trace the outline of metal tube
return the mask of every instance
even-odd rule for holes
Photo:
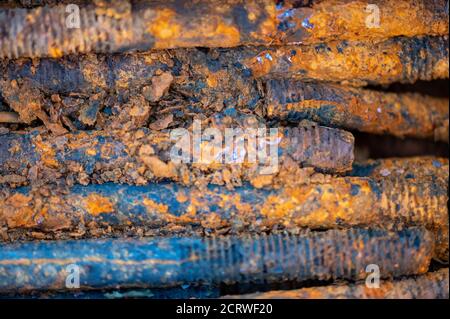
[[[185,121],[194,114],[211,115],[223,109],[251,112],[269,117],[297,121],[304,118],[328,125],[374,133],[448,140],[448,99],[404,93],[397,94],[358,89],[330,84],[308,83],[290,79],[294,76],[302,80],[351,81],[379,81],[373,77],[380,75],[382,80],[389,82],[390,73],[399,80],[402,74],[414,81],[428,72],[419,68],[438,68],[448,75],[448,47],[435,48],[440,42],[448,44],[448,39],[426,38],[423,39],[394,39],[389,41],[410,44],[410,51],[399,50],[397,44],[377,43],[364,49],[356,44],[345,44],[325,50],[299,46],[306,54],[301,53],[297,63],[305,63],[303,71],[297,73],[294,59],[276,59],[271,51],[294,54],[295,48],[273,48],[268,51],[258,48],[251,48],[211,51],[207,53],[194,49],[131,55],[97,56],[83,56],[78,59],[45,59],[3,62],[0,67],[4,74],[0,83],[0,90],[7,104],[19,114],[22,121],[28,123],[40,116],[46,105],[55,104],[48,96],[55,96],[60,101],[56,105],[60,114],[72,118],[78,129],[95,128],[99,129],[128,127],[137,128],[147,123],[151,115],[166,114]],[[392,62],[392,67],[384,67],[377,71],[368,69],[389,63],[381,61],[362,61],[349,70],[348,64],[354,64],[356,51],[366,55],[366,59],[389,58]],[[267,78],[254,80],[261,75],[252,71],[264,65],[271,66],[263,70]],[[307,63],[309,55],[324,61],[319,63]],[[385,52],[396,51],[399,55],[396,59]],[[417,55],[421,47],[430,54]],[[416,78],[400,71],[402,67]],[[441,55],[447,55],[443,62],[438,62]],[[376,44],[385,48],[371,50]],[[273,73],[271,67],[283,71]],[[286,81],[275,77],[290,77]],[[340,58],[333,58],[332,54],[338,54]],[[394,67],[397,62],[404,66]],[[352,75],[352,70],[360,75]]]
[[[224,237],[208,239],[183,237],[175,238],[53,241],[0,244],[0,291],[35,290],[65,290],[67,277],[77,266],[81,289],[91,288],[96,289],[142,287],[166,287],[198,283],[209,284],[226,283],[277,282],[287,280],[304,281],[310,279],[322,280],[339,279],[364,279],[366,266],[370,264],[378,264],[382,278],[423,273],[427,271],[433,248],[432,235],[426,231],[414,228],[398,232],[358,229],[312,233],[301,236],[287,236],[277,235],[246,237]]]
[[[167,179],[188,185],[204,180],[209,183],[232,186],[247,181],[258,187],[276,184],[278,179],[296,172],[302,167],[313,167],[320,171],[337,173],[350,170],[353,159],[353,136],[349,133],[341,130],[312,125],[293,128],[276,128],[271,134],[270,129],[252,121],[253,117],[242,117],[242,126],[234,125],[230,128],[219,120],[219,122],[205,125],[197,132],[192,128],[181,131],[186,135],[172,136],[170,130],[162,131],[150,130],[146,128],[130,131],[96,131],[69,133],[56,137],[49,134],[35,132],[27,133],[11,133],[0,135],[0,181],[14,186],[28,184],[32,182],[52,182],[56,175],[84,184],[91,182],[117,182],[133,184],[140,184]],[[208,128],[215,128],[221,135],[222,141],[212,139],[206,133]],[[226,137],[234,127],[233,142]],[[198,154],[194,152],[194,147],[198,147]],[[261,128],[264,134],[257,132]]]
[[[448,98],[436,98],[415,93],[407,93],[399,94],[358,89],[329,84],[311,83],[289,80],[269,80],[266,84],[266,91],[267,116],[298,121],[302,119],[309,119],[324,125],[349,129],[378,134],[389,134],[399,137],[416,137],[442,139],[448,142],[449,102]]]
[[[366,226],[387,229],[416,225],[425,227],[436,234],[438,241],[435,258],[448,260],[448,239],[439,237],[448,234],[447,183],[441,180],[427,181],[386,179],[381,181],[368,178],[354,177],[330,178],[320,183],[311,182],[289,185],[276,189],[259,189],[246,185],[229,190],[223,187],[210,185],[202,188],[181,186],[174,183],[162,183],[136,186],[109,184],[81,186],[77,184],[71,188],[44,186],[33,189],[27,187],[15,189],[3,189],[0,201],[0,222],[7,226],[5,236],[12,239],[31,238],[54,238],[112,236],[123,233],[157,235],[180,233],[188,234],[225,233],[240,234],[244,232],[258,233],[280,229],[295,233],[301,227],[315,229],[346,228],[356,226]]]
[[[294,2],[287,1],[285,5],[279,4],[273,0],[254,0],[250,1],[198,1],[194,3],[187,1],[122,1],[88,4],[81,2],[79,6],[74,7],[73,1],[66,1],[66,5],[43,6],[30,9],[15,8],[11,9],[0,9],[0,58],[35,57],[59,57],[67,54],[97,52],[109,53],[139,50],[164,49],[183,47],[232,47],[242,45],[275,45],[294,43],[316,43],[333,40],[362,40],[383,39],[399,36],[438,35],[448,34],[448,11],[444,0],[429,1],[417,0],[388,1],[384,0],[358,1],[339,0],[335,1],[312,1],[308,6],[299,6]]]

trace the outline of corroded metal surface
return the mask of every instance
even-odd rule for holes
[[[131,240],[121,239],[114,240],[33,242],[5,244],[0,244],[0,291],[66,289],[67,265],[75,264],[79,266],[81,288],[155,287],[174,286],[189,283],[223,283],[270,282],[288,280],[304,281],[310,279],[324,280],[335,279],[363,279],[368,275],[365,271],[367,264],[379,264],[382,278],[425,273],[428,267],[433,247],[432,235],[424,230],[414,228],[399,232],[388,232],[376,230],[363,230],[359,229],[313,233],[301,236],[285,236],[277,235],[249,237],[225,237],[208,239],[194,238],[166,238]]]
[[[293,121],[308,119],[328,125],[380,134],[391,134],[396,136],[427,137],[448,141],[448,99],[432,97],[409,93],[398,94],[358,89],[328,84],[312,83],[290,79],[274,79],[273,77],[290,78],[296,62],[289,57],[286,61],[275,60],[272,54],[261,49],[247,49],[212,50],[207,53],[197,49],[165,51],[133,55],[95,56],[91,55],[74,58],[6,61],[0,64],[3,75],[0,80],[0,90],[6,103],[20,115],[20,120],[27,124],[39,117],[56,135],[67,130],[62,125],[71,130],[117,128],[133,129],[171,115],[174,123],[188,121],[194,116],[211,116],[216,112],[224,110],[237,111]],[[419,78],[428,71],[419,69],[435,66],[448,74],[448,56],[439,63],[439,56],[432,52],[426,53],[438,39],[428,38],[420,45],[415,39],[391,40],[418,46],[409,53],[399,50],[402,59],[414,61],[414,65],[403,64],[407,74],[393,64],[404,63],[393,57],[391,67],[379,67],[387,63],[380,61],[364,61],[349,69],[356,59],[353,55],[356,49],[351,43],[337,48],[340,61],[333,57],[334,49],[326,50],[321,47],[304,49],[324,62],[310,63],[306,55],[299,53],[298,63],[304,64],[305,69],[293,75],[303,80],[314,79],[340,82],[349,80],[361,84],[360,80],[378,83],[376,70],[369,70],[372,66],[381,70],[381,82],[391,82],[389,73],[395,77],[416,73]],[[376,53],[363,50],[369,59],[379,56],[387,59],[389,55],[383,49]],[[254,79],[259,75],[252,71],[261,67],[269,73],[266,79]],[[448,54],[447,44],[444,48],[436,49],[439,54]],[[281,69],[273,74],[264,65]],[[416,56],[422,45],[425,50],[423,54]],[[255,63],[247,59],[256,55]],[[293,47],[289,54],[297,54]],[[271,51],[287,49],[282,47]],[[306,72],[309,67],[312,73]]]
[[[380,39],[398,36],[441,35],[448,34],[448,11],[445,0],[359,1],[351,0],[311,1],[305,6],[298,6],[295,1],[281,5],[273,0],[263,0],[241,1],[167,1],[163,2],[147,1],[95,1],[91,4],[82,3],[77,11],[80,24],[74,26],[74,9],[67,9],[66,5],[45,6],[29,9],[13,8],[0,9],[0,58],[35,57],[51,56],[56,57],[72,53],[103,52],[107,53],[140,50],[177,48],[178,47],[230,47],[242,45],[264,45],[298,43],[315,43],[339,39],[346,40]],[[373,26],[373,14],[378,14],[380,22]],[[379,12],[374,12],[374,5]]]
[[[419,156],[408,158],[390,158],[386,159],[370,160],[363,162],[358,162],[353,164],[353,169],[347,174],[350,176],[369,177],[378,181],[389,180],[397,181],[399,180],[413,188],[416,183],[431,183],[428,185],[448,185],[449,177],[449,163],[448,158],[440,158],[429,156]],[[449,219],[444,212],[439,226],[436,223],[436,258],[448,263],[449,247],[448,243],[449,239]],[[414,197],[409,198],[410,193],[399,188],[398,191],[398,197],[399,201],[407,200],[412,202],[419,199]],[[443,199],[437,205],[438,209],[446,209],[448,201],[448,197]],[[441,190],[448,193],[448,189],[445,191],[445,187]],[[393,201],[392,205],[396,205]],[[431,211],[435,210],[432,207]]]
[[[443,184],[449,181],[449,159],[440,157],[428,156],[415,156],[417,157],[395,158],[389,158],[373,160],[368,160],[354,163],[353,168],[348,174],[349,176],[370,177],[380,180],[388,178],[393,178],[407,180],[415,179],[416,180],[434,180],[441,179]]]
[[[377,134],[389,134],[400,137],[410,136],[417,137],[431,137],[437,139],[442,139],[448,142],[449,100],[445,98],[438,98],[425,96],[415,93],[407,93],[399,94],[357,89],[329,84],[317,84],[288,80],[269,80],[266,85],[267,91],[265,96],[267,105],[267,116],[272,117],[288,118],[293,121],[306,118],[330,126],[339,127]]]
[[[343,82],[355,84],[386,84],[394,82],[412,83],[418,80],[430,80],[449,77],[448,64],[448,36],[442,37],[394,38],[381,42],[357,42],[337,41],[318,45],[302,46],[284,46],[275,48],[255,49],[252,57],[244,53],[245,48],[241,54],[236,54],[236,58],[241,56],[244,60],[242,64],[250,69],[254,77],[292,77],[298,79],[303,79],[336,82]]]
[[[388,179],[379,181],[368,178],[354,177],[336,178],[330,177],[319,183],[313,182],[297,185],[290,185],[277,189],[257,189],[245,184],[230,191],[220,186],[196,187],[185,187],[172,183],[163,183],[134,186],[111,184],[65,187],[44,186],[34,189],[26,188],[10,189],[4,188],[0,200],[0,221],[6,228],[3,233],[4,238],[54,238],[110,236],[121,233],[154,235],[180,233],[188,234],[221,233],[240,234],[244,232],[257,233],[280,229],[295,233],[302,227],[313,229],[346,228],[354,226],[368,226],[389,229],[413,225],[424,226],[437,235],[437,240],[435,257],[444,260],[448,260],[448,237],[443,230],[448,229],[447,183],[440,180],[426,181]]]
[[[15,292],[0,292],[0,299],[195,299],[203,299],[218,298],[224,295],[221,290],[219,285],[184,285],[181,287],[152,288],[107,289],[89,290],[74,289],[62,291],[49,290],[45,291],[38,290]]]
[[[303,289],[283,291],[273,291],[261,293],[248,294],[236,296],[226,296],[223,298],[244,299],[341,299],[449,299],[449,272],[448,267],[444,269],[419,276],[415,278],[410,278],[394,281],[380,281],[380,288],[372,288],[368,287],[364,284],[334,285],[322,287],[303,288]]]
[[[0,297],[51,298],[218,297],[224,293],[270,292],[239,296],[257,298],[448,298],[448,269],[428,273],[449,261],[448,159],[429,156],[352,161],[377,156],[430,153],[417,143],[446,147],[449,123],[448,93],[422,81],[449,79],[448,0],[228,0],[122,0],[8,0],[0,3]],[[379,289],[371,290],[363,284],[369,263],[378,265],[383,279]],[[68,265],[79,267],[81,287],[74,295],[67,289]],[[378,152],[369,135],[374,133],[384,151]],[[383,138],[399,141],[400,149]],[[419,150],[404,153],[411,145]]]
[[[349,133],[341,130],[312,125],[297,127],[277,128],[277,132],[273,135],[263,126],[264,135],[256,139],[258,123],[253,117],[242,116],[241,126],[235,126],[234,141],[242,141],[241,147],[224,147],[227,129],[222,121],[206,124],[204,128],[215,128],[223,135],[219,147],[216,140],[208,140],[202,132],[196,133],[192,128],[182,136],[171,137],[170,131],[158,131],[145,128],[131,131],[97,131],[69,133],[57,137],[35,131],[28,133],[13,133],[0,135],[0,183],[7,183],[11,185],[36,184],[51,182],[56,178],[62,178],[83,184],[91,182],[116,182],[134,184],[142,184],[163,179],[168,179],[187,185],[203,182],[230,186],[239,185],[244,181],[250,181],[256,188],[274,184],[274,180],[296,172],[302,167],[313,167],[324,172],[342,172],[352,169],[354,137]],[[183,150],[180,148],[187,148],[187,162],[176,162],[171,153]],[[194,147],[198,147],[198,158],[194,158]],[[270,145],[274,145],[276,149],[270,149]]]

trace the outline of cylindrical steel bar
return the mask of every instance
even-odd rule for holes
[[[328,84],[310,83],[288,80],[270,80],[266,82],[267,115],[271,117],[286,118],[292,121],[297,121],[303,119],[309,119],[328,126],[334,126],[366,132],[380,134],[389,134],[400,137],[433,137],[437,139],[445,136],[447,143],[448,141],[449,100],[445,98],[437,98],[425,96],[415,93],[407,93],[399,94],[356,89]],[[441,133],[442,129],[447,131]]]
[[[323,299],[449,299],[449,271],[446,267],[445,269],[419,276],[415,278],[408,278],[392,281],[381,281],[379,288],[369,288],[365,284],[333,285],[322,287],[313,287],[294,290],[278,291],[274,291],[233,296],[225,296],[224,299]]]
[[[440,158],[429,156],[422,157],[402,158],[394,158],[371,160],[359,163],[354,163],[353,168],[347,175],[351,176],[366,177],[379,181],[388,180],[397,180],[404,181],[404,183],[413,185],[418,182],[423,183],[432,183],[429,185],[444,185],[448,184],[449,178],[449,162],[447,158]],[[443,262],[447,262],[449,254],[449,247],[448,243],[449,239],[449,220],[445,218],[445,213],[439,227],[436,224],[436,257]],[[438,205],[437,210],[443,209],[443,206],[447,206],[448,198],[442,200]],[[406,200],[414,200],[409,198],[408,191],[398,195]],[[435,191],[434,187],[431,192]]]
[[[27,133],[12,133],[0,135],[0,181],[8,182],[12,185],[23,185],[32,182],[52,182],[56,174],[60,177],[69,178],[84,185],[90,182],[117,182],[133,184],[142,184],[163,179],[168,179],[188,185],[200,180],[216,184],[239,185],[244,181],[249,181],[257,187],[273,184],[276,177],[290,174],[302,167],[313,167],[321,171],[332,172],[343,172],[351,169],[353,158],[353,137],[350,133],[337,129],[311,125],[294,128],[276,128],[271,132],[269,128],[261,127],[264,134],[258,133],[259,125],[255,122],[251,123],[252,117],[241,117],[247,126],[234,126],[233,135],[223,122],[203,127],[200,132],[193,129],[183,130],[182,135],[171,136],[171,131],[156,131],[145,128],[132,131],[96,131],[69,133],[56,137],[49,134],[35,132]],[[221,140],[215,135],[213,140],[206,133],[208,128],[217,130],[222,135]],[[184,158],[180,158],[179,152],[183,152]],[[226,134],[234,138],[229,139]]]
[[[299,6],[295,3],[277,4],[276,0],[226,1],[167,1],[163,2],[149,1],[125,1],[97,1],[92,4],[77,6],[70,1],[66,4],[39,7],[31,9],[13,8],[0,9],[0,58],[59,56],[74,53],[101,52],[106,53],[154,49],[164,49],[182,47],[230,47],[242,45],[260,45],[302,43],[315,43],[339,39],[344,40],[380,39],[398,36],[441,35],[448,34],[448,13],[445,0],[412,0],[392,1],[382,0],[360,1],[352,0],[312,1],[309,6]]]
[[[233,53],[236,58],[242,57],[242,65],[250,69],[254,77],[292,77],[298,79],[317,80],[335,82],[344,82],[354,84],[386,84],[394,82],[412,83],[418,80],[430,80],[449,77],[448,46],[448,36],[442,37],[395,38],[380,42],[331,42],[313,46],[289,46],[261,49],[254,49],[253,54],[244,56],[244,51],[249,54],[250,50],[242,49],[241,53]]]
[[[249,52],[258,50],[247,48],[205,53],[197,49],[130,55],[98,56],[83,56],[75,60],[70,58],[9,61],[0,65],[3,75],[0,85],[0,91],[9,106],[20,114],[20,119],[27,123],[42,116],[42,109],[71,118],[78,129],[89,128],[95,125],[97,129],[116,127],[136,128],[147,123],[151,115],[170,114],[176,119],[184,120],[192,114],[202,113],[209,115],[225,108],[265,114],[270,117],[297,120],[305,118],[326,124],[380,134],[392,134],[397,136],[434,137],[439,140],[448,140],[448,99],[411,94],[382,93],[371,90],[352,89],[342,86],[300,82],[293,80],[260,79],[255,80],[249,67],[243,65],[244,56],[252,56]],[[354,62],[349,53],[341,53],[349,60],[333,70],[339,72],[348,80],[352,80],[346,64]],[[363,62],[354,66],[371,77],[376,74],[367,70]],[[323,74],[328,77],[329,73],[321,62],[317,70],[323,67]],[[326,55],[328,51],[312,51],[317,55]],[[261,63],[272,57],[262,57]],[[433,63],[424,61],[423,65],[428,66]],[[336,60],[323,58],[329,62]],[[335,81],[334,77],[325,80]],[[51,104],[54,110],[48,110]],[[419,59],[414,52],[414,59]]]
[[[3,189],[0,201],[0,222],[6,227],[5,238],[63,238],[85,236],[109,236],[120,233],[159,235],[176,232],[189,234],[218,233],[231,233],[276,231],[280,229],[295,233],[301,226],[313,229],[345,228],[355,226],[368,226],[389,229],[407,226],[423,226],[435,233],[438,241],[435,258],[448,260],[448,240],[439,240],[445,228],[448,235],[447,183],[440,180],[425,181],[388,179],[380,181],[368,178],[346,177],[342,178],[331,178],[327,181],[297,185],[287,185],[278,189],[257,189],[247,185],[230,190],[220,186],[209,185],[203,188],[181,186],[174,183],[149,184],[144,186],[133,186],[109,184],[81,186],[77,184],[70,189],[44,186],[34,189],[27,187],[15,189]]]
[[[130,240],[123,239],[105,240],[52,241],[0,244],[0,291],[66,289],[67,275],[77,266],[81,288],[156,287],[175,286],[192,283],[222,283],[277,282],[285,280],[295,280],[300,282],[306,280],[355,279],[365,279],[367,264],[378,264],[382,278],[425,273],[428,268],[433,248],[432,234],[416,227],[399,232],[392,232],[358,229],[321,232],[297,236],[274,235],[249,237],[224,237],[205,239],[193,237],[161,238]]]

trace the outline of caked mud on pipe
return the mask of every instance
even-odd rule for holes
[[[324,180],[284,186],[280,188],[257,189],[247,184],[229,191],[225,187],[209,185],[203,188],[181,186],[174,183],[163,183],[134,186],[111,184],[66,187],[42,186],[34,188],[2,189],[0,200],[1,207],[0,220],[3,226],[2,236],[6,240],[45,238],[51,239],[77,237],[115,236],[119,234],[155,236],[180,233],[193,235],[214,234],[235,234],[285,231],[294,233],[303,228],[317,229],[346,228],[357,226],[379,227],[385,229],[394,229],[409,226],[424,226],[435,234],[436,242],[435,258],[445,262],[448,258],[448,237],[447,182],[440,179],[429,180],[379,179],[363,177],[324,177]]]
[[[70,57],[56,60],[51,59],[6,61],[0,66],[4,74],[0,81],[0,91],[7,105],[18,113],[22,122],[30,123],[37,118],[56,134],[75,129],[136,128],[153,121],[160,122],[171,116],[173,122],[189,122],[193,115],[211,115],[215,112],[226,110],[231,113],[237,110],[271,118],[295,121],[306,119],[317,121],[323,124],[378,134],[390,134],[401,137],[406,136],[448,140],[448,99],[405,93],[401,94],[385,93],[329,84],[308,83],[292,79],[273,79],[277,76],[292,77],[287,69],[279,74],[268,74],[268,78],[258,79],[252,68],[259,68],[268,63],[276,68],[278,63],[270,53],[258,56],[255,63],[246,64],[247,58],[255,48],[239,48],[232,50],[213,50],[206,52],[197,49],[179,50],[130,55]],[[314,72],[324,74],[326,78],[313,76],[315,80],[339,81],[357,79],[347,65],[356,59],[352,56],[356,49],[353,44],[346,44],[343,49],[338,49],[341,61],[327,55],[335,52],[318,48],[303,49],[325,61],[320,63],[306,63],[306,57],[302,54],[298,61]],[[421,45],[409,52],[398,51],[402,58],[414,60],[415,66],[404,66],[408,70],[422,75],[419,64],[427,68],[434,65],[448,74],[448,62],[434,64],[438,56],[431,52],[418,56]],[[367,69],[367,63],[355,64],[355,73],[362,72],[373,77],[377,72]],[[427,37],[422,44],[425,51],[430,49],[437,39]],[[394,67],[381,70],[398,75],[402,73]],[[448,53],[448,47],[437,49],[440,55]],[[395,39],[401,42],[420,41],[416,39]],[[329,70],[326,66],[331,61],[337,62]],[[339,72],[344,78],[335,77],[331,72]],[[381,61],[377,61],[369,65],[387,65]],[[380,50],[379,56],[386,58],[386,52]],[[309,80],[308,75],[304,73],[301,80]],[[368,52],[367,57],[373,59],[375,54]],[[285,66],[293,65],[290,58]]]
[[[7,183],[12,186],[51,183],[56,179],[64,179],[69,183],[79,183],[83,184],[111,182],[141,185],[166,179],[186,185],[217,184],[229,187],[238,186],[247,180],[255,187],[271,186],[279,184],[291,175],[311,175],[315,169],[320,172],[341,173],[350,170],[353,160],[353,136],[346,131],[319,126],[309,123],[296,127],[272,128],[265,127],[252,116],[224,117],[217,115],[212,121],[194,122],[190,128],[158,131],[146,128],[130,131],[81,131],[55,136],[35,130],[27,133],[9,133],[0,135],[0,184]]]

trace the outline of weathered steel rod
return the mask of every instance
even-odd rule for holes
[[[125,127],[125,122],[135,128],[145,124],[151,114],[170,114],[176,118],[186,119],[189,114],[202,113],[210,115],[224,108],[230,108],[263,114],[271,118],[287,119],[294,121],[306,118],[325,124],[366,132],[399,136],[424,137],[448,141],[448,99],[406,93],[398,94],[351,88],[331,84],[309,83],[291,79],[273,79],[271,74],[267,79],[253,79],[251,68],[274,59],[271,54],[262,56],[257,65],[243,66],[244,56],[252,56],[248,53],[257,49],[246,48],[205,53],[197,49],[130,55],[98,56],[83,56],[76,60],[68,58],[13,61],[5,61],[0,67],[4,74],[0,81],[0,91],[8,105],[20,114],[20,119],[27,123],[42,117],[42,109],[48,109],[50,104],[56,110],[51,113],[72,118],[79,129],[94,126],[98,128]],[[347,62],[333,66],[333,72],[338,72],[351,81],[347,64],[355,61],[350,57],[355,49],[343,50],[353,45],[346,44],[341,51]],[[312,77],[333,81],[325,64],[337,60],[324,57],[332,51],[319,49],[311,54],[323,55],[324,63],[317,64],[316,71],[324,74],[328,78]],[[418,62],[417,48],[410,57],[418,65],[405,68],[412,71],[420,65],[427,67],[434,63],[429,61]],[[354,66],[371,77],[377,72],[367,72],[367,65],[362,63]],[[448,71],[448,63],[444,61],[441,66]],[[384,67],[383,72],[396,69]],[[441,53],[446,52],[447,48],[442,48]],[[401,53],[402,59],[408,53]],[[374,66],[385,65],[377,62]],[[425,48],[429,48],[429,44],[423,44]],[[401,71],[393,71],[397,76]],[[286,76],[283,71],[279,77]],[[427,39],[431,43],[437,40]],[[290,62],[285,66],[292,67]]]
[[[448,158],[441,158],[430,156],[419,156],[408,158],[391,158],[365,161],[354,163],[352,171],[347,173],[348,176],[366,177],[380,182],[388,180],[397,181],[402,181],[406,184],[410,184],[412,188],[417,183],[431,183],[428,185],[443,185],[448,184],[449,178],[449,162]],[[449,222],[444,213],[441,225],[436,228],[436,256],[443,262],[448,262],[449,250],[448,242],[449,238]],[[403,199],[412,202],[418,199],[410,198],[407,191],[397,198],[399,204]],[[438,211],[447,207],[448,198],[443,200],[437,205],[436,214],[439,215]],[[438,192],[436,188],[430,188],[431,193]]]
[[[428,1],[424,0],[413,0],[391,1],[384,0],[358,1],[353,0],[313,1],[307,6],[297,6],[295,2],[288,1],[283,5],[273,0],[227,1],[203,1],[193,3],[189,1],[134,1],[98,2],[88,5],[82,2],[79,7],[67,7],[74,1],[67,1],[66,5],[46,6],[29,9],[16,8],[0,10],[0,58],[35,57],[49,56],[54,57],[75,53],[101,52],[106,53],[154,49],[164,49],[182,47],[230,47],[242,45],[262,45],[300,43],[315,43],[333,40],[347,40],[380,39],[398,36],[441,35],[448,34],[448,11],[445,0]]]
[[[0,222],[7,228],[3,235],[12,239],[29,238],[55,238],[109,236],[121,233],[158,235],[177,232],[186,234],[225,233],[240,234],[244,232],[257,233],[282,229],[291,232],[298,231],[299,226],[314,229],[344,228],[356,226],[368,226],[389,229],[407,226],[423,226],[436,234],[436,248],[435,257],[441,260],[448,260],[448,237],[447,182],[442,180],[398,180],[392,179],[380,180],[357,177],[329,178],[321,183],[293,184],[277,189],[259,189],[246,185],[228,191],[225,187],[209,185],[203,188],[181,186],[174,183],[163,183],[134,186],[111,184],[81,186],[77,184],[71,188],[44,186],[34,189],[27,187],[15,189],[4,188],[0,200]]]
[[[277,47],[243,47],[231,49],[213,49],[206,53],[194,48],[152,52],[128,55],[92,55],[82,56],[75,60],[69,57],[58,59],[26,59],[3,61],[2,66],[3,79],[7,81],[24,78],[28,78],[37,86],[48,92],[60,93],[67,92],[81,92],[86,93],[101,89],[122,89],[144,84],[159,72],[171,71],[174,76],[189,75],[184,67],[190,65],[191,74],[209,78],[208,84],[212,87],[219,82],[218,76],[230,81],[226,75],[234,72],[233,76],[243,79],[275,76],[311,80],[321,80],[334,82],[349,81],[364,81],[375,84],[395,82],[414,82],[419,79],[448,78],[448,36],[439,37],[395,38],[376,43],[338,41],[313,45],[296,45]]]
[[[288,80],[269,80],[266,84],[267,113],[269,117],[285,118],[295,121],[302,119],[309,119],[324,125],[333,126],[365,132],[380,134],[389,134],[400,137],[408,136],[413,137],[431,137],[448,141],[449,104],[449,100],[445,98],[436,98],[414,93],[407,93],[399,94],[357,89],[329,84],[310,83]]]
[[[233,296],[224,296],[225,299],[322,299],[449,299],[449,269],[446,268],[441,270],[416,277],[392,281],[380,281],[380,288],[369,288],[363,283],[359,284],[339,285],[333,285],[322,287],[316,287],[282,291],[274,291]]]
[[[254,77],[293,77],[298,79],[317,80],[335,82],[343,82],[355,84],[386,84],[394,82],[412,83],[418,80],[430,80],[449,77],[448,52],[448,36],[441,37],[395,38],[380,42],[351,42],[341,41],[326,43],[320,45],[298,46],[286,46],[262,49],[254,49],[253,54],[244,56],[245,47],[240,54],[233,54],[237,58],[242,57],[242,64],[251,70]]]
[[[194,283],[226,283],[277,282],[285,280],[295,280],[300,282],[307,280],[353,279],[358,280],[366,278],[366,265],[375,264],[379,266],[382,278],[425,273],[428,269],[433,247],[432,234],[422,229],[412,228],[398,232],[358,229],[312,233],[301,236],[287,236],[277,235],[246,237],[223,237],[207,239],[193,237],[161,238],[130,240],[124,239],[100,240],[52,241],[0,244],[0,291],[45,290],[62,290],[66,288],[66,280],[71,271],[67,266],[78,267],[81,289],[91,288],[162,287]]]
[[[192,129],[184,131],[187,135],[171,136],[171,131],[156,131],[145,128],[132,131],[96,131],[69,133],[56,137],[49,134],[35,132],[27,133],[11,133],[0,135],[0,183],[6,182],[12,185],[21,185],[33,182],[51,182],[56,176],[68,178],[83,184],[90,182],[125,182],[131,184],[142,184],[163,179],[168,179],[184,184],[191,184],[201,179],[216,184],[238,185],[245,181],[250,181],[254,186],[259,187],[272,184],[276,177],[290,174],[302,167],[313,167],[326,172],[342,172],[352,169],[354,138],[350,133],[337,129],[311,125],[294,128],[279,128],[273,135],[268,128],[262,127],[263,133],[258,135],[258,124],[253,117],[242,118],[248,126],[235,126],[233,142],[226,135],[230,128],[223,128],[223,122],[205,126],[198,133]],[[207,127],[217,129],[222,135],[220,142],[205,135]],[[178,152],[184,152],[185,159],[179,157]],[[243,142],[240,146],[237,141]]]

